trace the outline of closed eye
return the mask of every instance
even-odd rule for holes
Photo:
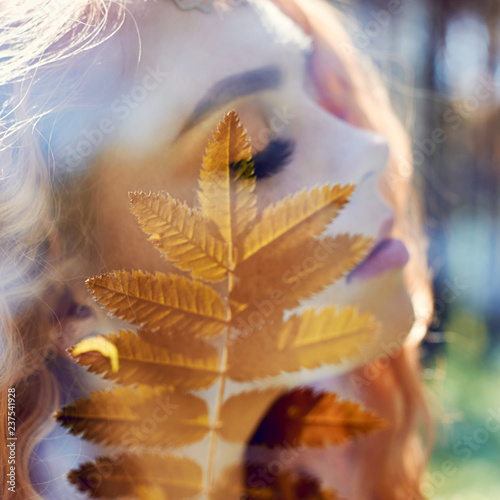
[[[276,139],[270,141],[265,149],[255,154],[253,158],[256,180],[268,178],[280,172],[291,161],[295,148],[295,141],[289,140]]]

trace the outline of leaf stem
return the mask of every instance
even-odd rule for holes
[[[214,419],[211,434],[210,452],[207,476],[207,489],[209,496],[213,487],[215,471],[215,459],[217,443],[218,431],[220,427],[220,413],[223,405],[228,365],[228,346],[231,330],[228,318],[228,324],[224,336],[224,342],[221,357],[220,369],[221,379],[216,404]],[[229,296],[234,284],[234,276],[230,269],[228,276],[228,292],[227,296]],[[232,250],[230,247],[230,256]],[[228,309],[229,313],[230,315],[230,309]]]

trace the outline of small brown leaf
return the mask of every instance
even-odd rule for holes
[[[386,425],[386,421],[377,417],[370,411],[362,409],[360,405],[349,400],[339,400],[337,395],[333,393],[317,392],[310,388],[299,388],[286,394],[276,401],[267,414],[251,440],[251,444],[273,447],[285,442],[310,447],[323,447],[329,445],[338,445],[363,434],[367,434],[382,428]]]
[[[367,434],[380,429],[386,425],[385,420],[377,417],[370,411],[362,409],[360,405],[349,400],[339,400],[337,394],[323,394],[311,412],[305,416],[298,441],[309,447],[321,447],[327,444],[337,445],[363,434]],[[296,409],[300,415],[300,409],[294,408],[289,410],[290,419],[297,419]]]
[[[88,441],[117,446],[133,447],[144,446],[148,447],[157,446],[164,447],[185,445],[199,441],[206,435],[209,429],[208,412],[206,404],[203,400],[195,396],[177,392],[170,388],[161,387],[153,389],[146,386],[141,386],[136,389],[118,387],[111,391],[93,392],[89,399],[80,399],[62,408],[55,416],[57,421],[75,435],[81,434]]]
[[[91,498],[114,499],[124,496],[152,500],[179,500],[192,497],[202,491],[202,471],[200,466],[195,462],[189,459],[148,453],[137,455],[120,453],[110,457],[98,457],[95,462],[87,462],[68,474],[69,481],[77,487],[80,492],[87,493]]]

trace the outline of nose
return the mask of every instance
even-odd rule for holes
[[[377,181],[386,167],[389,157],[389,145],[386,139],[378,133],[358,128],[329,113],[314,102],[307,102],[297,114],[301,119],[297,121],[294,136],[298,137],[295,160],[305,168],[298,167],[301,173],[297,178],[302,186],[314,183],[354,184],[359,185],[369,179]]]
[[[378,239],[383,224],[393,219],[393,211],[385,199],[380,189],[381,184],[380,180],[389,160],[389,145],[386,139],[378,133],[357,128],[322,109],[313,102],[305,104],[299,115],[301,119],[296,121],[294,134],[298,139],[292,174],[296,182],[296,189],[327,183],[334,184],[356,184],[356,189],[348,204],[331,226],[330,233],[355,232]]]

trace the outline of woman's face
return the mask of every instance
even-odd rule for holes
[[[363,234],[379,240],[390,237],[394,212],[383,198],[387,188],[384,182],[389,152],[387,141],[380,135],[357,127],[319,106],[309,69],[312,42],[299,28],[267,2],[251,5],[239,5],[223,12],[215,9],[207,15],[197,11],[180,11],[172,1],[152,2],[135,17],[141,44],[139,61],[134,75],[124,76],[104,115],[95,129],[86,131],[85,141],[93,134],[97,139],[92,168],[97,187],[95,200],[98,218],[94,233],[103,259],[88,274],[119,269],[174,270],[149,243],[130,213],[128,192],[138,190],[157,192],[162,190],[191,204],[195,202],[198,176],[205,147],[222,116],[230,109],[236,110],[250,137],[254,154],[265,151],[259,170],[257,189],[260,209],[288,194],[320,184],[357,184],[350,203],[328,229],[330,235],[346,232]],[[383,324],[381,341],[409,331],[412,320],[411,308],[402,282],[402,269],[406,261],[405,250],[390,242],[361,270],[324,291],[310,303],[321,305],[353,304],[376,315]],[[138,34],[132,31],[127,44],[138,46]],[[119,53],[121,39],[109,41]],[[279,157],[278,170],[273,172],[273,160]]]

